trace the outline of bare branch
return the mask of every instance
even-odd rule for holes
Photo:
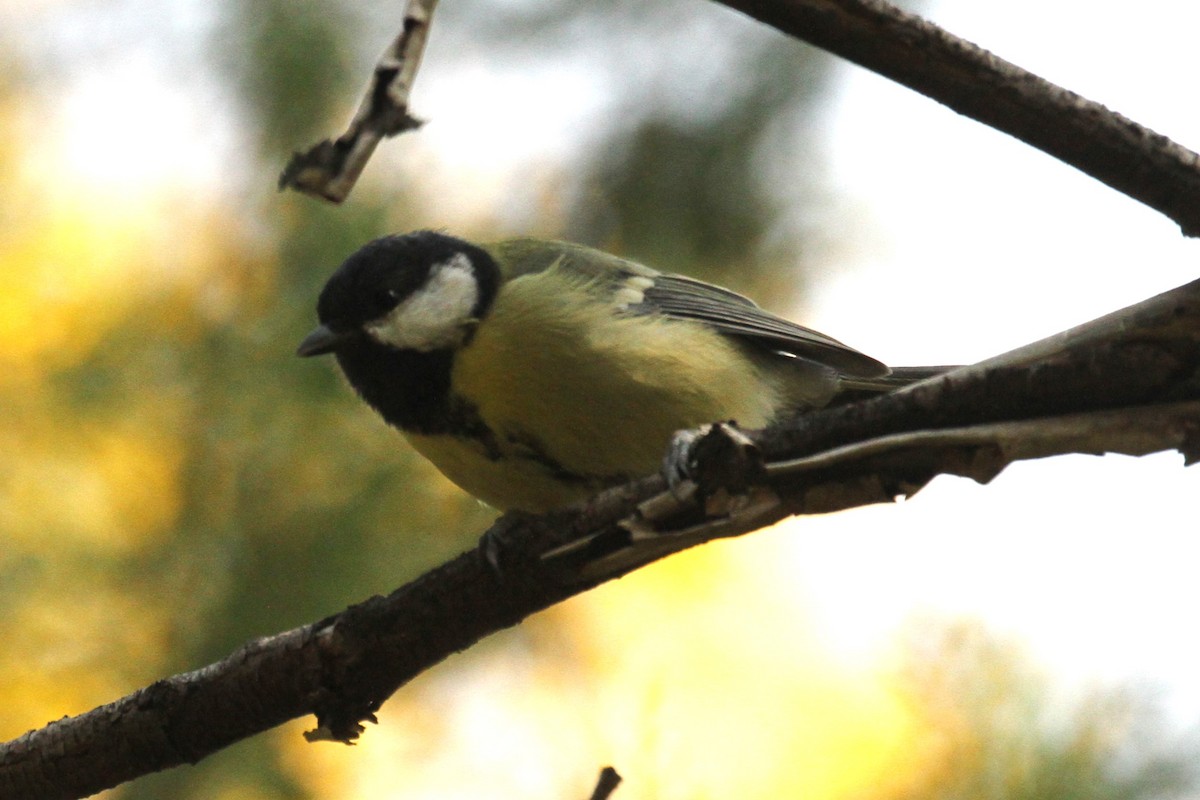
[[[750,435],[767,467],[721,478],[750,488],[731,492],[721,485],[670,493],[658,475],[602,494],[582,507],[543,516],[505,515],[484,536],[484,548],[464,554],[390,594],[367,601],[317,623],[248,644],[219,663],[162,681],[84,715],[60,720],[0,747],[0,797],[74,799],[147,773],[198,760],[229,744],[309,712],[318,716],[318,738],[352,741],[391,693],[424,670],[492,633],[516,624],[530,614],[664,556],[708,540],[747,532],[792,514],[820,513],[912,495],[939,473],[988,480],[1013,461],[1070,452],[1139,454],[1177,448],[1189,462],[1200,458],[1200,285],[1198,281],[1112,315],[981,364],[964,368],[882,397],[808,414],[785,426]]]
[[[1070,453],[1142,455],[1168,450],[1183,451],[1186,464],[1200,457],[1200,402],[1192,401],[971,426],[956,429],[919,431],[883,436],[807,456],[766,464],[772,486],[756,487],[743,495],[710,497],[704,504],[705,515],[697,523],[681,527],[681,521],[696,520],[695,486],[661,492],[638,505],[638,513],[620,523],[629,534],[628,544],[584,563],[580,573],[596,577],[616,572],[622,574],[689,547],[758,530],[794,514],[824,513],[911,497],[939,474],[955,475],[986,483],[1013,462]],[[593,542],[582,540],[556,550],[555,554],[577,552]]]
[[[915,90],[961,113],[1040,149],[1173,219],[1187,236],[1200,236],[1200,155],[1102,106],[1057,86],[882,0],[717,0],[723,4]]]
[[[420,63],[437,0],[409,0],[401,31],[379,60],[359,109],[347,131],[335,141],[325,139],[302,153],[295,154],[280,176],[279,189],[292,188],[339,204],[348,196],[379,142],[385,138],[418,128],[422,122],[409,114],[409,97]]]

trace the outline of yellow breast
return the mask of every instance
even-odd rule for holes
[[[412,445],[466,491],[499,508],[542,511],[588,497],[602,486],[656,471],[672,432],[719,419],[734,419],[746,427],[766,426],[781,402],[782,386],[735,342],[698,323],[616,312],[614,306],[591,302],[571,276],[553,269],[516,279],[505,286],[488,317],[456,358],[452,381],[454,392],[475,405],[484,423],[495,433],[498,452],[488,453],[480,443],[466,439],[409,435]]]

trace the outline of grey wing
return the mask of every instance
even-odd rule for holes
[[[751,300],[730,290],[683,276],[658,274],[654,277],[652,286],[644,290],[642,303],[629,307],[633,311],[656,311],[671,317],[701,321],[722,332],[749,340],[770,349],[780,351],[829,366],[846,376],[862,378],[877,378],[888,374],[890,370],[886,365],[830,337],[772,314],[760,308]]]

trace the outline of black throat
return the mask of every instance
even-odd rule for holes
[[[426,352],[388,348],[365,337],[341,347],[336,354],[338,362],[351,384],[364,400],[381,414],[388,423],[404,431],[422,434],[452,434],[479,437],[482,433],[479,429],[483,424],[474,409],[465,402],[451,395],[450,380],[455,352],[449,349]]]

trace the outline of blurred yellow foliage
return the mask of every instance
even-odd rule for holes
[[[26,211],[32,217],[20,221],[15,233],[5,237],[0,245],[0,343],[0,385],[12,385],[16,380],[40,377],[49,371],[78,362],[143,294],[142,257],[148,245],[139,227],[140,214],[126,203],[101,202],[101,198],[76,198],[76,207],[48,209],[34,202]]]
[[[0,618],[0,639],[7,643],[0,653],[0,730],[12,737],[31,727],[65,715],[76,714],[121,696],[154,679],[168,655],[167,623],[169,603],[150,603],[119,581],[99,583],[95,579],[80,583],[58,580],[7,604]]]
[[[28,552],[123,551],[157,540],[173,524],[180,502],[178,480],[182,462],[181,448],[165,432],[142,426],[103,425],[86,419],[71,425],[57,424],[52,410],[44,407],[0,423],[0,450],[20,457],[0,462],[0,524],[11,556],[15,547]]]
[[[0,390],[31,384],[54,370],[75,365],[90,354],[102,338],[135,311],[146,314],[167,331],[194,331],[197,319],[227,316],[229,308],[247,297],[229,284],[263,280],[270,272],[262,263],[240,264],[232,257],[227,221],[171,192],[154,193],[146,197],[124,196],[117,202],[103,193],[83,189],[70,197],[68,206],[31,203],[13,232],[0,238]]]
[[[121,563],[164,543],[173,532],[183,500],[186,396],[163,393],[144,379],[153,365],[117,362],[121,384],[116,408],[82,408],[74,394],[88,393],[100,369],[63,381],[62,375],[102,355],[107,338],[119,332],[141,341],[171,341],[199,328],[196,319],[228,302],[213,290],[242,266],[229,260],[235,228],[204,200],[172,186],[94,186],[63,170],[54,127],[32,123],[48,111],[29,98],[6,98],[0,109],[5,131],[21,133],[19,149],[10,136],[0,147],[0,170],[7,175],[0,230],[0,528],[0,574],[9,590],[1,596],[0,635],[7,644],[0,653],[0,728],[12,736],[35,724],[111,700],[158,676],[166,657],[169,625],[181,599],[168,593],[169,582],[128,580]],[[12,591],[27,576],[30,590]]]
[[[109,415],[79,414],[48,380],[58,373],[87,362],[108,335],[124,326],[141,336],[164,341],[187,340],[214,318],[226,318],[236,306],[263,296],[274,272],[261,258],[247,265],[236,223],[212,199],[185,187],[149,184],[115,186],[90,183],[64,171],[64,132],[43,126],[50,111],[32,98],[10,98],[0,108],[5,129],[22,135],[22,149],[0,145],[0,170],[11,176],[6,191],[12,200],[4,205],[0,247],[0,402],[6,410],[0,421],[0,528],[9,542],[31,549],[39,539],[121,550],[152,540],[172,526],[181,501],[178,483],[183,461],[181,419],[184,399],[144,391],[137,362],[123,368],[134,390],[124,393],[120,410]]]

